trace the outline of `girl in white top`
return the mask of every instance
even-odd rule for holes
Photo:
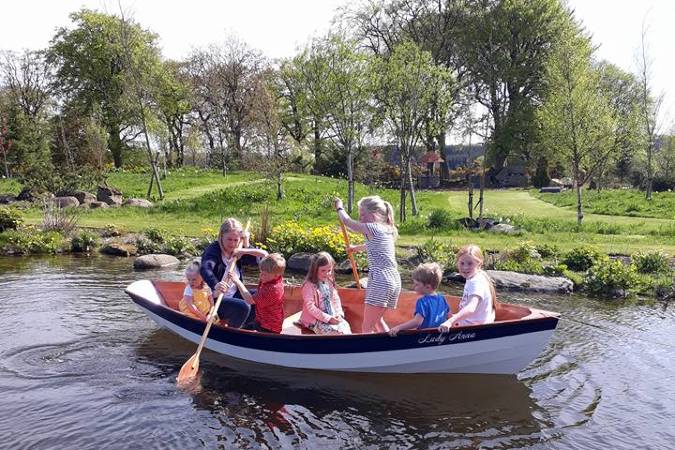
[[[462,298],[459,304],[459,311],[451,316],[444,323],[439,326],[439,331],[449,331],[450,327],[487,324],[495,321],[496,295],[493,282],[482,268],[484,259],[479,247],[475,245],[469,245],[460,249],[457,255],[457,268],[459,272],[466,280]]]
[[[347,252],[367,251],[369,275],[366,291],[362,332],[366,333],[379,332],[388,332],[389,328],[383,318],[387,309],[395,309],[401,289],[401,280],[395,256],[395,241],[398,235],[393,218],[393,209],[390,203],[377,196],[368,196],[358,201],[359,221],[352,220],[344,210],[342,202],[339,198],[335,198],[335,205],[340,219],[350,230],[364,234],[366,240],[366,244],[348,247]]]

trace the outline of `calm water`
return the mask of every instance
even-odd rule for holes
[[[516,377],[494,376],[394,376],[346,375],[275,369],[242,363],[206,352],[201,359],[203,390],[190,394],[176,390],[174,376],[196,347],[160,329],[138,311],[122,289],[134,279],[157,277],[180,278],[179,272],[134,273],[126,259],[56,257],[47,259],[0,258],[0,330],[0,448],[15,449],[288,448],[404,448],[670,449],[675,448],[675,304],[651,303],[610,304],[581,298],[530,297],[518,301],[564,313],[550,346],[530,366]]]

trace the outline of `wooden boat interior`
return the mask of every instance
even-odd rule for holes
[[[312,331],[298,325],[302,304],[301,286],[287,286],[285,287],[284,304],[284,321],[282,334],[296,335],[303,334],[313,334]],[[338,288],[345,316],[351,327],[353,333],[360,333],[363,317],[363,300],[365,293],[365,289],[345,288]],[[496,313],[496,322],[508,322],[555,316],[554,313],[524,306],[499,302]],[[418,294],[413,291],[402,291],[396,309],[387,311],[384,318],[388,325],[392,326],[410,319],[413,315]],[[178,311],[178,305],[186,285],[182,282],[159,280],[154,280],[153,284],[164,304],[171,309]],[[460,297],[446,295],[446,299],[452,311],[457,313]]]

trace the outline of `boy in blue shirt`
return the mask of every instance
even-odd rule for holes
[[[399,331],[407,329],[437,328],[441,324],[446,321],[450,310],[448,305],[443,295],[435,292],[440,284],[442,276],[442,272],[440,266],[436,263],[425,263],[419,265],[412,274],[413,285],[414,291],[423,296],[417,300],[414,317],[410,320],[391,328],[389,332],[390,336],[396,336]]]

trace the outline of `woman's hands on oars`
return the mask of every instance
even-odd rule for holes
[[[205,329],[198,346],[196,353],[191,356],[183,365],[177,377],[177,384],[180,386],[189,386],[196,380],[199,369],[199,359],[208,335],[223,297],[224,292],[221,292],[218,296],[216,301],[208,316],[208,320]],[[239,256],[236,253],[223,277],[223,281],[227,280],[229,276],[233,275],[235,266]],[[250,226],[250,221],[248,219],[244,232],[247,233]],[[238,248],[241,248],[243,244],[243,238],[239,244]]]

